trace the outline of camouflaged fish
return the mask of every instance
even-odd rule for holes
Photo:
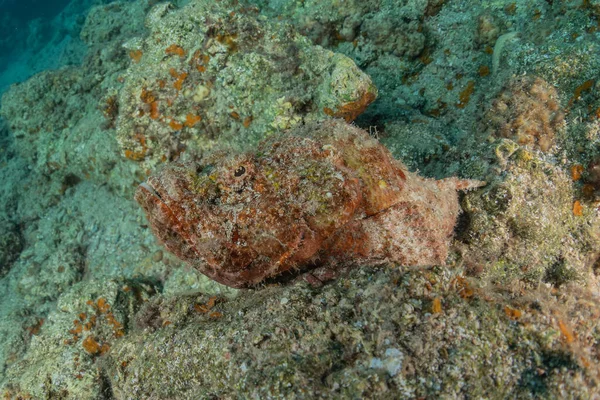
[[[170,164],[139,186],[135,197],[144,209],[153,232],[168,250],[214,280],[232,287],[251,287],[268,279],[289,276],[308,269],[321,268],[320,276],[328,276],[322,271],[350,265],[370,265],[389,262],[410,265],[444,264],[459,211],[457,191],[478,186],[482,183],[451,178],[442,180],[424,179],[409,171],[382,145],[363,130],[340,121],[326,121],[269,137],[260,144],[256,151],[226,156],[214,154],[199,164]]]

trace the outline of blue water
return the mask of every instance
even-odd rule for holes
[[[68,0],[56,0],[52,1],[40,0],[5,0],[0,2],[0,12],[6,14],[22,23],[26,23],[36,18],[51,19],[61,12],[69,2]]]
[[[35,73],[45,70],[57,68],[72,61],[56,56],[79,41],[79,31],[91,6],[109,2],[109,1],[85,0],[70,1],[66,0],[0,0],[0,95],[13,83],[26,80]]]

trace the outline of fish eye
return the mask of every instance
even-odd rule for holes
[[[237,177],[239,177],[245,174],[246,170],[247,169],[243,166],[239,166],[234,172],[234,176]]]

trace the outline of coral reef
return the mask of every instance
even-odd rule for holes
[[[370,76],[381,94],[373,107],[368,108],[360,119],[375,126],[377,119],[394,119],[405,110],[402,103],[404,96],[399,96],[398,89],[405,82],[418,74],[428,60],[431,47],[430,32],[425,21],[437,14],[443,1],[437,0],[370,0],[366,1],[354,0],[325,2],[312,0],[305,1],[300,4],[294,1],[257,0],[252,2],[260,6],[261,13],[273,19],[286,19],[313,42],[349,57]]]
[[[12,360],[8,362],[9,367],[5,372],[8,384],[3,385],[3,396],[7,398],[74,398],[86,400],[105,398],[110,392],[103,372],[95,366],[100,355],[106,353],[114,342],[123,335],[128,326],[127,322],[133,312],[155,292],[152,286],[131,282],[104,279],[100,281],[91,280],[73,285],[68,292],[63,294],[47,318],[38,319],[36,324],[24,330],[31,341],[26,356],[19,360]]]
[[[114,42],[116,40],[122,41],[124,38],[128,39],[145,31],[143,24],[145,15],[153,1],[143,1],[134,6],[119,2],[112,2],[106,5],[91,8],[81,29],[80,37],[88,46],[92,46]]]
[[[129,62],[122,47],[125,36],[143,30],[143,21],[130,21],[129,17],[144,13],[148,6],[143,2],[136,2],[126,7],[119,3],[99,7],[92,11],[90,22],[83,24],[82,35],[89,48],[82,66],[68,66],[52,71],[45,71],[20,84],[14,85],[2,96],[0,115],[11,129],[14,141],[13,148],[35,170],[52,177],[51,182],[56,182],[65,189],[78,181],[91,180],[100,183],[108,183],[116,189],[123,190],[132,184],[124,182],[128,176],[132,181],[135,173],[131,167],[120,163],[119,148],[114,136],[101,129],[104,119],[102,112],[107,106],[102,103],[109,91],[117,83],[118,76],[123,73]],[[110,22],[111,29],[96,26],[97,18]]]
[[[600,54],[598,50],[598,0],[580,1],[346,0],[342,1],[250,0],[231,1],[181,0],[166,4],[151,0],[112,2],[74,0],[54,22],[37,21],[17,32],[4,14],[1,43],[13,47],[23,62],[9,65],[3,52],[0,88],[44,66],[57,66],[9,89],[0,103],[0,272],[0,394],[6,399],[209,398],[594,398],[598,391],[600,253],[598,203],[600,188]],[[238,169],[242,157],[266,166],[265,154],[278,154],[290,176],[272,175],[269,188],[298,176],[297,184],[309,191],[289,191],[309,197],[337,184],[327,172],[340,172],[348,188],[383,190],[379,185],[357,185],[369,172],[333,165],[349,159],[335,150],[341,147],[313,134],[316,122],[336,115],[352,120],[403,162],[407,181],[424,192],[438,180],[456,176],[489,182],[487,187],[459,196],[463,208],[453,232],[448,226],[434,235],[438,255],[396,253],[405,257],[443,259],[448,265],[412,268],[395,263],[374,266],[389,256],[361,256],[357,246],[347,253],[361,268],[344,268],[345,258],[318,240],[322,266],[298,279],[269,279],[254,290],[236,290],[211,280],[160,246],[133,195],[140,183],[157,173],[153,166],[176,160],[211,159],[222,188],[255,188],[251,168]],[[362,227],[385,227],[394,209],[382,207],[381,218],[357,210],[368,203],[364,194],[351,219],[328,241],[354,245]],[[301,197],[306,224],[343,224],[318,208],[325,199],[318,195],[310,202]],[[155,135],[141,136],[123,129],[125,112]],[[303,173],[290,167],[330,152],[329,164],[313,162]],[[248,193],[227,190],[205,194],[234,202]],[[456,193],[446,187],[445,198],[430,201],[456,207]],[[271,212],[275,222],[289,221],[290,235],[297,233],[296,220]],[[414,224],[437,220],[421,208]],[[47,47],[40,39],[47,28],[57,29]],[[526,139],[509,132],[514,116]],[[101,3],[85,18],[75,18],[91,3]],[[285,140],[285,130],[311,146]],[[373,142],[362,132],[356,148]],[[502,117],[488,126],[482,117]],[[415,238],[432,238],[429,228]],[[211,176],[207,168],[190,176]],[[551,122],[562,112],[565,124]]]
[[[127,158],[141,162],[145,168],[152,168],[161,162],[197,158],[217,141],[248,147],[270,133],[330,115],[353,120],[375,99],[377,92],[369,77],[357,68],[349,58],[313,45],[286,24],[276,24],[261,18],[256,8],[237,6],[231,1],[219,2],[195,1],[177,11],[166,3],[153,8],[145,20],[150,34],[144,39],[132,39],[126,45],[132,60],[118,97],[119,113],[116,127],[118,139]]]
[[[448,253],[448,246],[459,211],[456,191],[461,188],[476,187],[480,182],[451,179],[444,181],[425,180],[411,173],[382,146],[363,131],[339,121],[330,121],[317,125],[310,125],[279,135],[273,135],[259,145],[256,153],[247,152],[225,158],[220,154],[209,156],[201,164],[185,165],[168,165],[137,188],[136,199],[144,208],[153,231],[168,250],[192,264],[203,273],[221,283],[235,287],[253,286],[268,278],[309,265],[325,264],[329,270],[337,264],[354,264],[371,265],[384,262],[394,262],[404,265],[421,265],[444,264]]]

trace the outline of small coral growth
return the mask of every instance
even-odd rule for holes
[[[541,78],[521,77],[512,80],[493,102],[491,107],[486,114],[484,122],[487,126],[488,133],[498,137],[509,138],[522,145],[530,145],[536,147],[545,152],[549,151],[555,143],[556,132],[564,125],[564,113],[560,105],[556,89]]]
[[[145,39],[128,42],[125,46],[132,58],[118,95],[119,116],[116,122],[117,138],[124,154],[128,159],[140,162],[144,168],[150,169],[166,161],[200,158],[202,152],[219,142],[234,142],[239,148],[255,145],[261,138],[280,129],[288,129],[301,122],[327,118],[328,114],[354,120],[376,97],[377,91],[370,78],[348,58],[313,45],[288,26],[258,19],[255,9],[241,7],[228,2],[209,2],[185,9],[174,9],[166,3],[154,7],[148,16],[148,28],[153,33]]]
[[[118,321],[110,310],[111,306],[104,298],[100,297],[96,301],[88,300],[86,304],[90,307],[90,312],[81,312],[76,320],[73,321],[73,328],[68,332],[72,335],[71,339],[65,340],[65,344],[72,345],[80,342],[83,349],[90,355],[102,355],[110,349],[110,344],[107,340],[111,337],[115,339],[124,335],[124,326]],[[82,336],[85,336],[82,341]]]

